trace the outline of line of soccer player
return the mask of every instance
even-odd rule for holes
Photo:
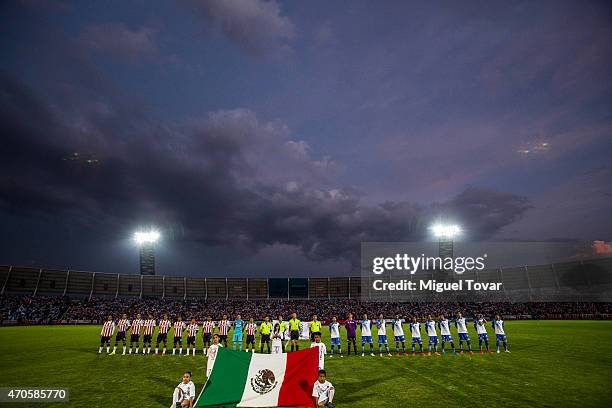
[[[321,345],[322,323],[315,314],[310,322],[301,322],[294,312],[287,322],[280,315],[273,323],[267,315],[259,325],[252,318],[244,322],[238,314],[232,322],[224,315],[221,321],[213,321],[210,315],[202,324],[203,355],[206,355],[213,341],[213,335],[218,336],[218,343],[228,348],[228,334],[233,327],[233,349],[243,351],[243,335],[246,334],[246,343],[244,351],[254,353],[256,346],[256,335],[260,334],[259,352],[264,353],[264,345],[267,353],[284,353],[289,345],[291,351],[299,350],[300,335],[304,324],[309,324],[310,340]],[[187,334],[186,347],[186,355],[195,355],[197,335],[201,328],[193,318],[187,323],[179,317],[174,322],[170,321],[166,313],[158,323],[150,313],[146,320],[138,313],[135,319],[129,320],[125,314],[116,322],[110,314],[101,329],[99,355],[106,348],[107,354],[114,355],[120,342],[123,347],[122,355],[140,352],[140,338],[142,334],[142,354],[151,354],[153,334],[157,326],[158,331],[153,355],[161,354],[166,355],[168,332],[173,328],[173,354],[183,355],[183,335]],[[377,320],[370,320],[366,313],[361,320],[355,320],[350,312],[347,318],[342,324],[334,316],[329,324],[330,340],[330,357],[334,356],[336,349],[339,356],[343,357],[340,336],[340,329],[343,324],[346,331],[347,355],[351,355],[351,347],[357,356],[357,330],[359,326],[361,337],[361,357],[366,355],[366,344],[369,344],[369,354],[374,356],[374,348],[372,330],[376,326],[378,337],[378,353],[391,356],[387,336],[387,326],[391,325],[395,342],[395,355],[408,355],[403,325],[407,322],[412,341],[411,352],[415,356],[417,344],[422,357],[425,353],[421,333],[421,324],[415,315],[408,322],[397,314],[394,319],[385,319],[382,313]],[[450,344],[451,352],[458,353],[451,332],[451,325],[455,326],[458,337],[459,354],[464,354],[464,342],[468,353],[473,354],[471,342],[468,331],[468,322],[459,312],[454,318],[448,319],[442,314],[437,320],[428,314],[424,326],[428,339],[427,355],[440,356],[438,330],[441,336],[441,352],[446,353],[446,343]],[[477,333],[480,353],[491,353],[486,325],[488,322],[481,314],[472,322]],[[509,352],[504,322],[497,314],[491,323],[496,336],[496,349],[499,354],[501,344],[505,352]],[[117,329],[114,345],[111,352],[111,339]],[[127,332],[131,334],[128,348],[127,341]],[[326,347],[322,354],[327,354]]]

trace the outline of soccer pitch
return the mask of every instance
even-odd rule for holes
[[[327,358],[328,379],[336,386],[335,404],[340,408],[348,407],[461,406],[608,406],[612,396],[612,353],[608,341],[612,334],[612,321],[508,321],[506,325],[511,354],[456,356],[448,353],[444,356],[379,357],[375,343],[376,356],[356,356]],[[61,387],[70,389],[70,403],[38,404],[34,406],[109,407],[169,407],[172,391],[184,371],[192,371],[198,394],[205,381],[206,360],[201,354],[201,337],[197,336],[200,355],[190,356],[97,355],[100,326],[36,326],[0,328],[0,387]],[[477,338],[472,326],[470,335],[477,350]],[[324,329],[324,341],[329,345],[329,331]],[[493,349],[495,336],[489,331]],[[309,342],[303,341],[301,347],[309,347]]]

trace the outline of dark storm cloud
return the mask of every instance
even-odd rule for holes
[[[281,15],[280,6],[273,0],[206,0],[202,1],[194,0],[181,0],[185,5],[197,15],[204,17],[206,21],[219,26],[225,36],[247,53],[257,55],[272,52],[290,50],[289,42],[295,37],[295,26],[289,18]]]
[[[253,112],[244,109],[217,111],[179,126],[168,127],[100,101],[71,107],[67,103],[52,108],[29,88],[13,80],[3,78],[0,89],[0,131],[4,136],[4,146],[0,153],[0,204],[13,213],[40,213],[57,216],[103,229],[117,228],[128,220],[135,224],[154,224],[172,231],[182,231],[174,238],[210,246],[224,246],[255,251],[277,244],[296,246],[307,258],[315,260],[344,259],[356,264],[361,241],[394,241],[423,238],[431,221],[440,216],[459,219],[471,225],[471,236],[485,238],[522,216],[528,207],[526,199],[512,195],[471,187],[449,201],[427,206],[404,202],[386,202],[379,205],[364,205],[357,190],[335,187],[331,179],[336,167],[331,158],[313,158],[311,149],[304,141],[293,139],[289,129],[280,122],[261,122]]]
[[[155,38],[157,31],[153,29],[145,27],[132,30],[128,28],[125,24],[113,23],[107,24],[93,24],[84,28],[79,37],[80,42],[87,48],[99,51],[107,52],[116,57],[128,60],[130,62],[136,62],[144,58],[150,58],[158,55],[158,49]]]

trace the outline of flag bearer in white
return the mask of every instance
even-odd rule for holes
[[[313,402],[316,407],[321,407],[334,408],[333,401],[335,390],[333,386],[330,382],[326,380],[326,372],[324,369],[320,369],[318,373],[318,379],[315,383],[313,387],[313,394],[312,392]]]
[[[219,347],[223,347],[222,346],[219,342],[219,337],[217,334],[213,335],[213,344],[209,347],[208,351],[207,360],[207,378],[211,375],[216,358]]]
[[[280,323],[276,322],[274,326],[272,337],[272,354],[281,354],[283,351],[283,333],[281,329]]]
[[[327,353],[326,346],[325,344],[321,342],[321,338],[319,335],[315,335],[315,342],[311,344],[311,348],[314,347],[318,347],[319,353],[319,370],[325,369],[324,368],[324,360],[325,356]]]
[[[191,372],[185,372],[183,375],[182,382],[178,384],[175,388],[173,395],[173,400],[172,404],[170,408],[182,408],[193,407],[194,400],[195,396],[195,386],[191,379]]]

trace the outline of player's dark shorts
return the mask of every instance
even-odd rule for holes
[[[321,332],[319,331],[315,332],[312,332],[310,338],[311,336],[311,341],[314,341],[315,336],[317,336],[317,334],[320,338],[321,336]]]
[[[255,336],[253,335],[247,335],[246,338],[246,344],[255,344]]]
[[[204,342],[210,342],[212,337],[212,333],[203,333],[203,335],[202,337]]]
[[[293,340],[299,340],[299,331],[297,330],[291,330],[290,335],[290,339]]]
[[[130,342],[133,343],[138,343],[139,341],[140,335],[138,334],[132,334],[130,338]]]
[[[356,336],[347,336],[347,342],[354,343],[356,343]]]
[[[270,334],[262,334],[261,341],[262,343],[269,342],[270,342]]]
[[[488,335],[485,333],[480,333],[478,334],[479,340],[488,340]]]
[[[159,345],[160,342],[164,342],[164,344],[167,340],[167,333],[158,333],[156,341]]]
[[[174,344],[181,343],[182,343],[182,337],[180,336],[174,336],[174,341],[173,339]]]
[[[507,341],[507,338],[505,334],[496,334],[497,341],[503,341],[503,342]]]
[[[111,337],[109,336],[100,336],[100,340],[101,344],[106,343],[110,343]]]
[[[196,336],[188,336],[187,339],[187,343],[188,345],[192,344],[195,345],[196,343]]]
[[[226,335],[219,335],[219,339],[221,343],[221,341],[223,342],[227,342],[227,340],[228,336]]]
[[[126,332],[124,331],[120,332],[117,332],[116,337],[116,341],[124,341],[126,338]]]
[[[146,343],[151,343],[152,339],[152,335],[146,335],[146,333],[143,337],[143,342]]]

